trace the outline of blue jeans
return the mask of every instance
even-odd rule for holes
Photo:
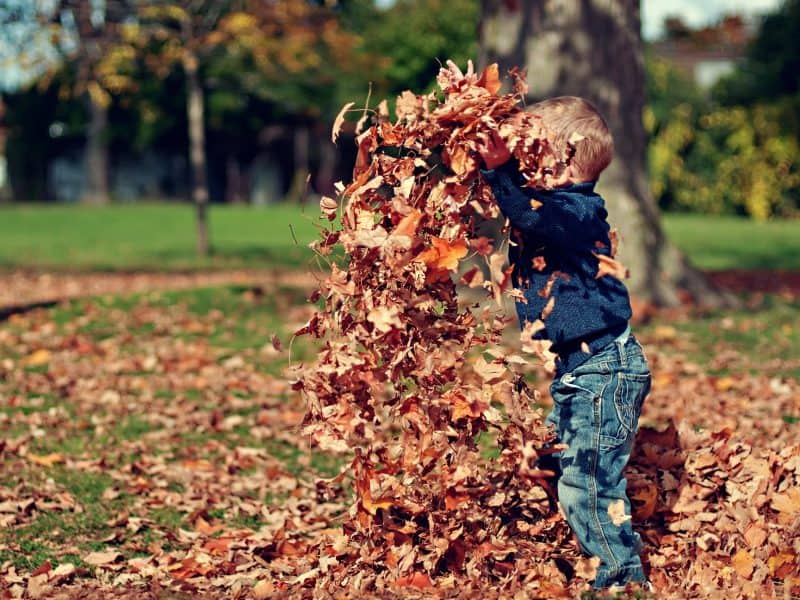
[[[640,582],[645,580],[639,555],[641,540],[632,528],[630,517],[631,513],[623,470],[629,459],[643,402],[650,388],[651,378],[647,362],[640,345],[632,335],[625,340],[614,341],[573,370],[555,379],[550,389],[555,404],[545,423],[554,425],[559,442],[570,446],[556,455],[559,461],[558,497],[567,520],[585,553],[601,559],[593,587],[599,589],[628,582]]]

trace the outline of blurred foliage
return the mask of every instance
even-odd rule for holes
[[[325,140],[332,119],[344,102],[355,101],[356,107],[394,97],[404,89],[432,90],[440,61],[451,58],[461,65],[477,54],[479,0],[400,0],[382,9],[372,0],[313,1],[309,0],[200,0],[190,3],[165,0],[125,1],[98,33],[100,51],[65,63],[46,75],[35,88],[7,97],[13,142],[9,147],[10,158],[30,180],[44,181],[44,163],[67,147],[76,149],[83,140],[88,114],[80,95],[85,91],[110,107],[107,137],[114,150],[137,153],[155,147],[172,152],[187,152],[186,84],[181,65],[188,50],[196,56],[206,102],[206,129],[212,169],[232,156],[244,165],[271,143],[273,150],[291,144],[291,133],[298,124],[312,127],[314,140]],[[647,57],[648,99],[644,120],[651,137],[649,156],[652,189],[662,209],[746,215],[761,219],[778,216],[796,216],[800,210],[800,32],[800,0],[787,0],[778,11],[766,17],[742,64],[710,91],[701,90],[668,61]],[[63,127],[59,139],[52,139],[47,126],[57,120]],[[277,153],[283,169],[290,169],[291,151]],[[140,13],[132,20],[125,15],[136,5]],[[349,147],[339,146],[346,164]],[[22,195],[34,198],[36,189]]]
[[[479,2],[475,0],[397,0],[391,8],[378,9],[371,0],[353,0],[345,5],[345,21],[350,28],[361,33],[364,41],[364,49],[369,54],[383,59],[377,78],[379,97],[396,95],[407,89],[423,92],[433,89],[440,66],[446,59],[451,59],[462,65],[477,55],[478,46]]]
[[[648,93],[645,121],[650,136],[649,161],[652,190],[662,208],[718,214],[743,214],[757,219],[797,216],[800,209],[800,145],[798,141],[800,58],[797,32],[800,27],[800,0],[793,0],[783,5],[777,13],[766,17],[741,66],[730,76],[721,80],[709,95],[698,89],[689,78],[665,60],[649,57],[647,61]]]

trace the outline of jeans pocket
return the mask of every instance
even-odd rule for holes
[[[609,447],[618,446],[631,440],[637,429],[638,421],[644,399],[650,387],[650,374],[638,373],[619,372],[615,377],[617,381],[613,389],[613,395],[605,394],[603,400],[603,410],[601,438],[601,445]]]

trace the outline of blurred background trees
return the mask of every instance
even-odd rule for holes
[[[373,105],[406,89],[431,90],[440,61],[450,57],[460,64],[479,54],[478,37],[481,9],[494,3],[475,0],[212,0],[60,0],[44,4],[7,0],[0,9],[0,62],[3,72],[0,106],[0,197],[17,201],[79,201],[96,203],[170,199],[195,201],[200,223],[199,247],[206,251],[209,237],[202,229],[207,202],[264,204],[285,199],[301,201],[310,193],[330,193],[336,180],[348,178],[354,151],[346,139],[334,148],[329,139],[330,122],[345,101]],[[697,30],[672,17],[662,37],[645,44],[647,81],[644,114],[648,145],[649,187],[654,203],[663,209],[745,215],[759,219],[797,215],[800,191],[798,56],[799,0],[788,0],[773,14],[756,21],[734,16]],[[544,66],[528,63],[532,74]]]

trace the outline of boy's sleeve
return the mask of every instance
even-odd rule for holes
[[[535,190],[520,187],[513,174],[504,168],[491,171],[482,171],[503,213],[515,228],[525,234],[531,234],[547,239],[560,246],[571,249],[593,247],[595,242],[604,240],[608,235],[609,227],[606,221],[607,215],[605,209],[566,195],[544,201],[535,210],[531,202],[536,197]]]
[[[492,189],[495,198],[503,213],[515,228],[525,233],[539,233],[542,218],[542,214],[532,208],[531,200],[512,178],[512,175],[507,168],[480,171]]]

